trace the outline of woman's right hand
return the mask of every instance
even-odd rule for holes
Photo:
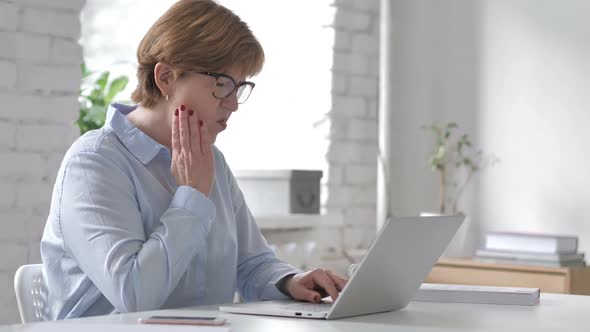
[[[172,145],[172,157],[171,172],[176,180],[178,186],[185,185],[191,186],[207,196],[209,196],[212,189],[214,178],[214,161],[211,138],[207,128],[198,118],[196,112],[187,109],[182,105],[176,109],[173,118],[171,147]]]

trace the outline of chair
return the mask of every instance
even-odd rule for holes
[[[14,280],[15,293],[22,323],[27,323],[45,321],[47,316],[47,305],[46,301],[47,295],[47,290],[43,279],[42,268],[42,264],[22,265],[16,272]]]

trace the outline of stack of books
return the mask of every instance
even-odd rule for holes
[[[505,263],[557,267],[585,266],[584,253],[578,252],[578,237],[546,234],[499,232],[486,233],[484,248],[478,249],[474,258],[479,261],[498,263]]]

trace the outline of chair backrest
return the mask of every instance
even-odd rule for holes
[[[42,272],[42,264],[22,265],[16,272],[14,280],[15,293],[22,323],[38,322],[46,320],[47,314],[47,291]]]

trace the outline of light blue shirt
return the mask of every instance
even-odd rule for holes
[[[41,243],[44,276],[48,289],[49,319],[58,319],[232,302],[236,290],[247,300],[287,298],[275,285],[285,275],[301,272],[276,257],[262,236],[245,202],[242,194],[221,152],[215,147],[215,178],[212,193],[208,197],[190,186],[178,186],[170,171],[171,161],[170,151],[138,129],[125,116],[135,108],[114,103],[109,109],[105,126],[80,137],[67,152],[61,165],[53,191],[50,211]]]

